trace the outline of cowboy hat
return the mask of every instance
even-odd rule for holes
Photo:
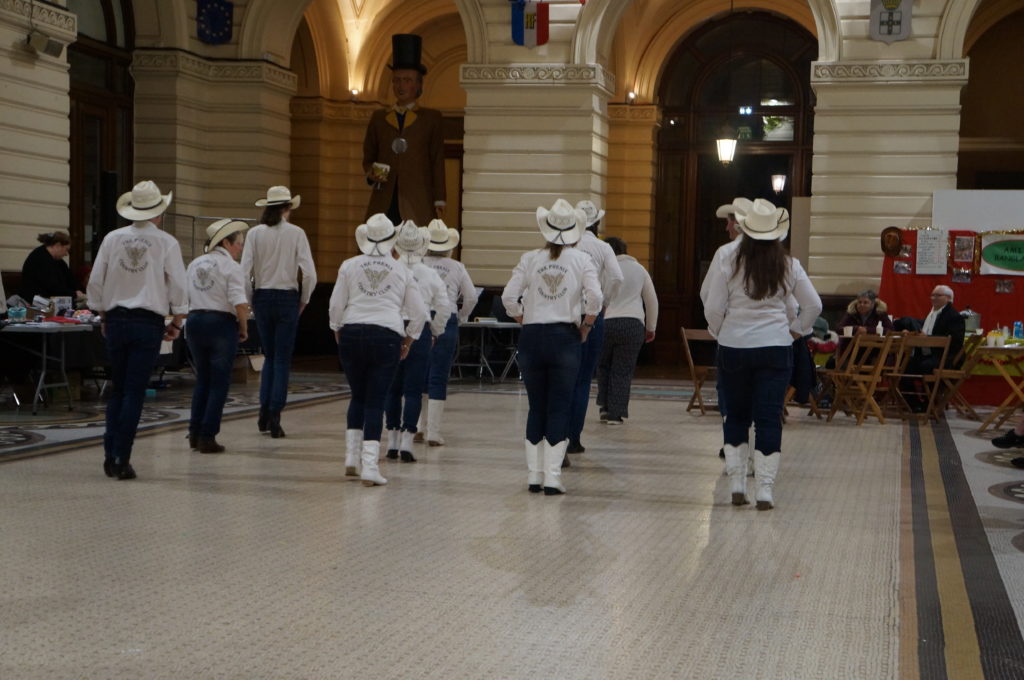
[[[132,190],[121,195],[118,200],[116,206],[117,213],[126,219],[134,221],[142,221],[151,219],[164,213],[172,201],[173,191],[163,196],[154,182],[147,180],[135,185]]]
[[[752,202],[749,211],[743,214],[736,213],[736,222],[745,235],[756,240],[780,240],[785,238],[789,230],[789,213],[785,208],[777,207],[769,201],[759,198]]]
[[[883,254],[893,257],[899,257],[902,247],[902,231],[899,227],[893,226],[889,226],[882,230],[880,235],[881,247]]]
[[[587,200],[582,200],[577,203],[575,208],[584,212],[586,219],[585,224],[585,228],[590,228],[596,223],[600,222],[605,214],[605,210],[599,210],[593,201]]]
[[[548,242],[566,245],[573,245],[578,242],[582,235],[587,218],[583,211],[575,208],[566,200],[559,198],[555,202],[550,210],[543,207],[538,207],[536,213],[537,222],[543,236]]]
[[[384,213],[378,213],[371,216],[366,223],[358,226],[355,232],[355,237],[359,248],[362,253],[368,255],[387,255],[392,249],[398,237],[398,232],[389,218]]]
[[[420,261],[427,250],[430,240],[429,229],[425,227],[417,227],[412,220],[407,220],[398,226],[395,247],[403,261],[412,264]]]
[[[716,211],[716,217],[726,219],[730,214],[738,216],[738,215],[745,214],[751,210],[752,202],[748,199],[741,197],[736,197],[731,204],[725,204],[719,207]]]
[[[434,219],[428,224],[429,242],[428,250],[431,252],[445,252],[453,249],[459,244],[460,236],[458,231],[449,227],[440,219]]]
[[[222,240],[235,233],[244,232],[249,229],[249,225],[243,221],[226,218],[214,222],[205,229],[208,236],[208,242],[203,252],[207,252],[218,245]]]
[[[256,207],[274,206],[287,204],[293,209],[298,208],[301,202],[301,196],[297,195],[293,197],[289,189],[284,186],[273,186],[268,189],[266,198],[260,199],[255,202]]]

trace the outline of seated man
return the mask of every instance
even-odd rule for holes
[[[952,302],[954,294],[950,286],[936,285],[930,296],[932,309],[923,321],[921,332],[927,335],[936,337],[950,336],[945,368],[954,368],[953,361],[963,346],[965,333],[965,321],[953,306]],[[933,373],[938,366],[938,357],[933,355],[929,348],[917,349],[907,365],[906,372],[910,374],[925,375]],[[918,410],[924,406],[920,399],[914,400],[908,399],[911,406]],[[908,388],[907,392],[913,391]]]

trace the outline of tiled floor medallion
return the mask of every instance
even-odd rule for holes
[[[1024,504],[1024,480],[999,484],[989,487],[989,492],[998,498],[1013,501]]]
[[[1019,551],[1024,553],[1024,531],[1014,537],[1011,541],[1011,545]]]
[[[43,440],[43,436],[17,428],[5,428],[0,430],[0,448],[11,446],[19,446],[33,444]]]
[[[1024,456],[1024,451],[1017,449],[1011,449],[1009,450],[1001,450],[983,451],[975,454],[975,458],[979,461],[1003,467],[1016,467],[1010,462],[1015,458]]]

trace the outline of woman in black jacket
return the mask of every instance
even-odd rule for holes
[[[68,234],[62,230],[38,234],[37,240],[42,244],[30,253],[23,264],[21,284],[18,294],[29,304],[36,295],[47,298],[56,296],[79,297],[84,295],[79,282],[75,279],[64,259],[70,250],[70,239]]]

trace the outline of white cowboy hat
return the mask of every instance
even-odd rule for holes
[[[288,204],[293,209],[298,208],[301,202],[301,196],[297,195],[293,197],[289,189],[284,186],[273,186],[268,189],[266,198],[257,200],[254,204],[258,207],[281,205]]]
[[[134,221],[144,221],[160,215],[165,212],[172,200],[173,191],[163,196],[154,182],[147,180],[135,185],[132,190],[121,195],[118,200],[116,206],[117,213],[126,219]]]
[[[587,218],[583,211],[575,208],[566,200],[559,198],[555,202],[550,210],[541,207],[537,208],[536,217],[541,233],[548,242],[569,245],[573,245],[578,242],[582,235]]]
[[[427,250],[430,240],[428,227],[417,227],[412,220],[407,220],[398,226],[396,242],[394,246],[402,260],[410,264],[420,261]]]
[[[789,212],[784,208],[778,208],[768,200],[758,198],[753,202],[749,211],[744,214],[736,214],[737,224],[745,235],[757,240],[780,240],[785,238],[789,230]]]
[[[229,218],[225,218],[214,222],[207,227],[208,242],[203,251],[208,252],[219,244],[224,239],[236,232],[244,232],[250,228],[246,222]]]
[[[737,217],[750,211],[752,207],[752,202],[748,199],[741,197],[736,197],[731,204],[725,204],[719,207],[716,211],[716,217],[726,219],[731,214]]]
[[[440,219],[433,219],[428,225],[429,240],[430,242],[428,248],[429,252],[445,252],[453,249],[459,244],[460,238],[459,232],[455,229],[450,228]]]
[[[359,248],[362,253],[368,255],[387,255],[392,249],[398,237],[398,231],[388,217],[382,213],[378,213],[371,216],[366,223],[358,226],[355,232],[355,237]]]
[[[585,228],[589,228],[601,220],[605,214],[605,210],[598,210],[597,206],[591,200],[581,200],[576,204],[575,209],[583,211],[586,217],[585,224]]]

